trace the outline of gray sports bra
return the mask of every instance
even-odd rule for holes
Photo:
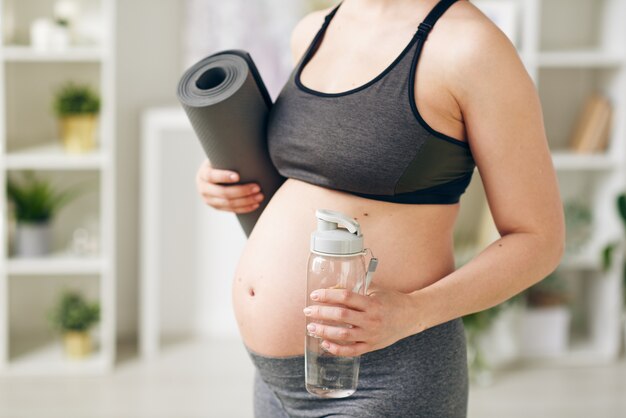
[[[429,13],[401,53],[384,71],[364,85],[339,93],[323,93],[304,86],[300,80],[300,74],[319,46],[325,31],[341,3],[330,12],[277,98],[269,114],[267,128],[268,151],[272,161],[281,175],[368,198],[399,203],[432,204],[447,204],[456,203],[467,187],[474,171],[475,163],[468,143],[448,136],[431,128],[421,116],[415,104],[414,91],[415,69],[424,43],[435,22],[456,0],[441,0]]]

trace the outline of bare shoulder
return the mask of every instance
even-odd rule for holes
[[[532,81],[522,61],[516,48],[503,31],[495,24],[477,7],[468,0],[459,1],[445,13],[446,20],[442,18],[436,25],[441,25],[442,41],[447,45],[444,56],[446,73],[450,88],[454,90],[454,95],[460,99],[472,94],[485,83],[494,83],[496,79],[502,83],[510,83],[521,84],[528,88]]]
[[[293,28],[290,38],[290,44],[293,63],[297,63],[306,50],[306,49],[319,29],[322,25],[325,17],[332,9],[332,7],[311,12],[302,17]]]

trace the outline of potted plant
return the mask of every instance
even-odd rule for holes
[[[611,266],[613,258],[612,256],[615,249],[618,248],[623,241],[623,236],[621,240],[608,243],[602,250],[603,270],[607,271]],[[624,327],[624,345],[626,348],[626,302],[626,277],[626,263],[622,267],[622,290],[623,310],[622,319]],[[616,199],[616,207],[620,218],[626,231],[626,193],[620,193]]]
[[[18,182],[9,175],[7,179],[7,193],[14,209],[16,221],[15,232],[15,256],[28,257],[45,255],[50,252],[51,220],[58,211],[78,195],[79,190],[77,187],[56,192],[51,182],[37,178],[33,172],[29,170],[24,172],[22,181]]]
[[[590,240],[593,228],[593,215],[588,203],[578,198],[574,199],[568,199],[563,205],[567,234],[565,245],[565,250],[564,259],[571,259],[580,255],[586,248]]]
[[[54,103],[54,110],[60,122],[60,134],[65,150],[70,153],[82,153],[91,151],[95,148],[97,125],[97,117],[100,110],[100,100],[99,96],[89,85],[77,84],[73,82],[68,82],[59,88],[55,94]]]
[[[521,296],[517,295],[500,304],[488,309],[464,316],[463,319],[467,342],[468,367],[470,380],[480,386],[487,386],[493,383],[493,371],[498,368],[516,360],[519,354],[519,336],[519,310]]]
[[[492,374],[491,365],[488,359],[485,355],[481,342],[481,338],[490,328],[500,313],[501,307],[498,305],[492,308],[467,315],[463,317],[463,320],[467,342],[467,350],[468,368],[470,380],[482,386],[486,386],[492,383]]]
[[[100,319],[100,306],[98,302],[88,303],[83,295],[76,291],[68,290],[64,290],[60,298],[54,307],[49,313],[49,319],[53,327],[62,332],[65,352],[68,357],[78,359],[88,356],[92,351],[93,347],[91,335],[89,331],[91,327],[98,323]]]
[[[626,264],[622,270],[622,275],[623,313],[622,317],[624,326],[624,345],[626,348],[626,302],[626,283]],[[617,198],[617,206],[620,217],[625,228],[626,228],[626,194],[622,193]],[[608,264],[608,262],[604,265]]]
[[[566,351],[569,344],[569,330],[571,319],[571,313],[568,306],[569,296],[566,289],[566,285],[558,271],[554,271],[540,282],[531,287],[525,292],[527,307],[522,318],[521,331],[521,354],[528,358],[551,357],[560,355]]]

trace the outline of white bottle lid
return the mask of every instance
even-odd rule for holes
[[[343,213],[337,211],[325,209],[316,209],[317,225],[317,230],[311,233],[310,248],[312,252],[328,255],[356,255],[364,251],[364,244],[359,223],[355,219]],[[338,226],[343,225],[343,227]]]

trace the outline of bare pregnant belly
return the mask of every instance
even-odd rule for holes
[[[315,209],[322,208],[341,211],[355,218],[361,225],[366,249],[370,247],[380,262],[373,281],[385,287],[408,293],[431,284],[454,270],[452,233],[459,205],[434,205],[402,204],[373,200],[291,179],[286,180],[269,202],[248,239],[240,258],[233,280],[232,295],[235,314],[243,341],[252,351],[269,356],[301,355],[304,350],[305,318],[302,312],[306,299],[306,276],[311,232],[316,228]]]

